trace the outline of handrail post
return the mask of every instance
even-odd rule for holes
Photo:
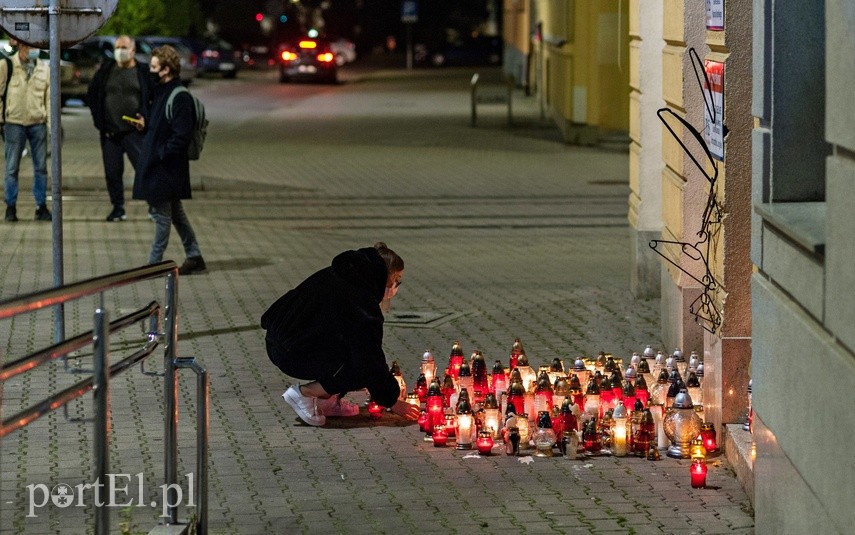
[[[103,308],[99,308],[95,311],[94,320],[93,340],[94,352],[93,396],[94,412],[94,455],[96,491],[96,497],[105,487],[109,471],[110,413],[109,380],[110,369],[108,351],[107,313]],[[104,501],[105,496],[101,495],[95,503],[95,535],[110,535],[110,524],[109,509]]]
[[[477,118],[477,86],[479,78],[479,74],[475,73],[472,78],[470,83],[471,87],[471,126],[474,127],[476,126]]]
[[[515,80],[513,75],[508,75],[506,79],[507,89],[508,117],[507,115],[508,126],[513,126],[512,107],[512,99],[513,91],[515,84]]]
[[[177,305],[178,279],[177,270],[173,270],[167,277],[166,288],[165,328],[164,375],[165,380],[164,387],[165,417],[164,451],[165,457],[164,465],[166,490],[163,497],[167,506],[166,524],[177,524],[177,497],[177,462],[178,450],[177,446],[178,424],[178,379],[175,367],[177,340]]]
[[[209,383],[208,372],[204,367],[196,364],[197,380],[197,486],[198,535],[207,535],[208,531],[208,455],[209,417]]]

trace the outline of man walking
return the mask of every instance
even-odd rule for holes
[[[18,222],[16,206],[18,194],[18,178],[21,159],[27,142],[29,142],[34,174],[33,192],[36,207],[35,221],[49,221],[53,218],[46,206],[47,182],[47,148],[50,124],[50,76],[48,64],[38,60],[39,50],[18,42],[18,51],[7,60],[0,60],[0,88],[3,92],[0,107],[1,127],[5,146],[5,172],[4,193],[6,205],[5,222]]]
[[[195,108],[192,97],[188,92],[180,90],[180,58],[173,47],[165,45],[153,51],[149,70],[154,82],[153,97],[148,117],[139,117],[138,129],[145,130],[141,154],[134,181],[133,198],[148,201],[155,224],[155,234],[149,257],[149,263],[156,263],[161,261],[168,244],[171,226],[174,225],[182,241],[187,259],[180,268],[178,273],[186,275],[202,271],[206,269],[193,229],[183,209],[182,199],[191,199],[188,149],[193,133],[195,118]],[[171,104],[171,111],[167,111],[167,104]]]
[[[116,38],[114,45],[114,60],[105,60],[90,83],[87,99],[95,127],[100,133],[100,142],[108,194],[113,207],[106,220],[115,222],[127,219],[124,204],[124,156],[126,153],[135,171],[139,160],[143,137],[131,121],[123,118],[135,118],[137,114],[146,115],[151,96],[151,85],[147,65],[136,61],[134,40],[125,34]]]

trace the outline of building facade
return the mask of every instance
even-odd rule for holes
[[[782,0],[629,0],[627,34],[629,52],[628,103],[623,109],[621,93],[602,89],[625,79],[617,61],[602,69],[606,41],[621,42],[603,30],[609,15],[621,18],[621,2],[514,0],[524,5],[530,31],[524,71],[548,118],[556,122],[569,142],[588,143],[622,123],[602,110],[626,111],[630,167],[629,217],[633,258],[632,289],[637,298],[660,296],[662,341],[666,346],[702,352],[704,363],[703,416],[727,436],[728,458],[744,463],[747,473],[736,468],[754,501],[758,533],[848,533],[855,522],[855,490],[848,468],[849,433],[855,432],[855,413],[848,406],[855,379],[855,222],[846,208],[855,202],[855,108],[851,85],[855,75],[855,3],[848,0],[793,2]],[[748,414],[748,378],[752,378],[752,435],[741,430]],[[736,444],[746,441],[751,447],[736,459]]]

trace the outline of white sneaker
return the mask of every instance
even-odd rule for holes
[[[356,404],[337,396],[331,396],[329,399],[318,399],[318,407],[321,413],[326,416],[336,416],[349,417],[359,415],[359,406]]]
[[[318,402],[318,398],[301,395],[299,386],[291,385],[282,395],[283,399],[288,403],[302,421],[311,426],[321,426],[325,424],[326,420],[325,416],[319,411]]]

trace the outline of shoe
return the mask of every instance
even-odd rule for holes
[[[17,222],[18,220],[16,213],[16,205],[7,205],[5,216],[5,222]]]
[[[206,265],[203,258],[200,256],[196,257],[188,257],[179,269],[179,275],[188,275],[206,270]]]
[[[326,422],[326,417],[319,411],[317,398],[305,396],[300,393],[299,387],[291,385],[282,395],[283,398],[297,414],[300,419],[307,424],[313,426],[323,426]]]
[[[52,216],[50,212],[45,205],[39,205],[36,210],[34,220],[39,221],[52,221]]]
[[[114,207],[110,214],[107,216],[106,221],[111,222],[125,221],[127,218],[125,211],[123,207],[115,206]]]
[[[332,396],[327,399],[319,399],[317,403],[320,412],[325,416],[346,417],[357,416],[359,413],[359,406],[356,404],[337,396]]]

